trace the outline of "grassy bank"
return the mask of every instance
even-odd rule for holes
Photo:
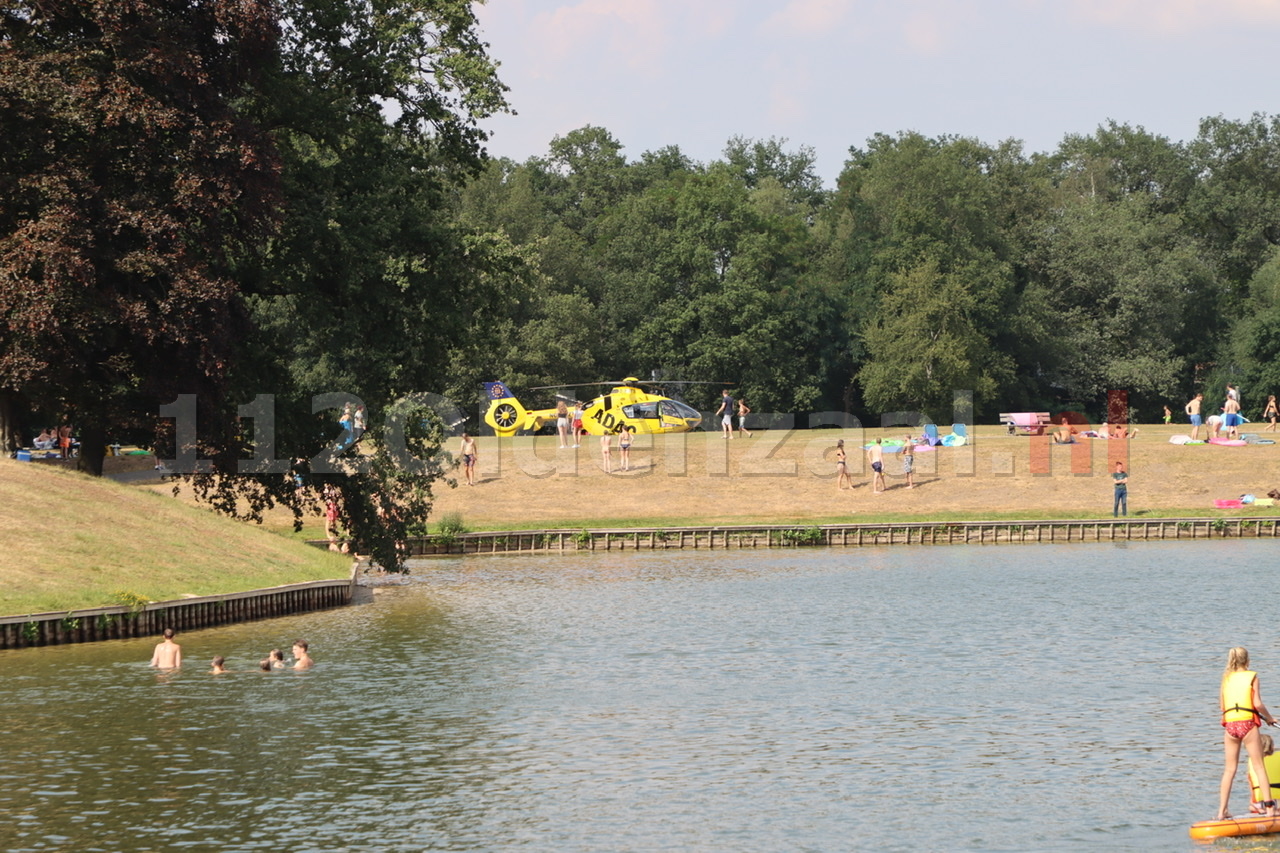
[[[597,438],[586,438],[581,448],[558,450],[555,437],[481,438],[478,485],[439,489],[432,522],[447,513],[460,515],[466,527],[476,531],[551,528],[872,522],[1097,518],[1111,516],[1114,462],[1123,461],[1130,475],[1129,513],[1141,517],[1211,517],[1223,515],[1276,515],[1280,508],[1216,509],[1213,500],[1251,493],[1261,497],[1280,484],[1280,444],[1239,447],[1173,445],[1168,437],[1188,430],[1186,426],[1143,425],[1136,440],[1087,441],[1077,446],[1051,446],[988,424],[971,428],[976,443],[966,448],[942,448],[915,455],[915,488],[907,489],[899,455],[885,455],[887,491],[875,495],[861,445],[876,438],[901,438],[905,429],[763,431],[727,442],[714,433],[639,437],[631,453],[632,471],[620,472],[616,446],[612,458],[614,473],[605,474]],[[836,490],[834,446],[839,438],[845,442],[854,489]]]
[[[154,491],[97,479],[39,464],[0,460],[0,527],[4,532],[0,563],[0,614],[17,615],[120,603],[116,593],[125,592],[155,601],[246,590],[295,582],[346,577],[351,560],[313,548],[251,525],[231,521]]]

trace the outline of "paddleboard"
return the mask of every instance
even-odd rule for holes
[[[1252,815],[1229,818],[1225,820],[1201,821],[1190,826],[1190,838],[1200,840],[1208,840],[1218,838],[1266,834],[1280,832],[1280,817],[1265,817]]]

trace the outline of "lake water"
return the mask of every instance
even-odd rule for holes
[[[1220,542],[473,557],[421,563],[408,585],[380,590],[369,605],[180,635],[188,664],[169,677],[146,668],[153,640],[1,652],[0,849],[12,850],[896,851],[1214,850],[1187,839],[1188,823],[1213,816],[1222,750],[1215,695],[1227,648],[1249,646],[1271,706],[1280,712],[1280,640],[1267,607],[1275,543]],[[267,650],[307,638],[318,665],[306,673],[249,671]],[[221,653],[238,672],[212,677],[206,662]],[[1232,805],[1239,813],[1248,800],[1242,768]],[[1247,849],[1280,849],[1266,840]]]

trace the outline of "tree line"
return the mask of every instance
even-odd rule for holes
[[[302,515],[326,485],[342,489],[344,521],[383,564],[398,565],[397,541],[424,528],[433,483],[448,470],[440,444],[454,425],[413,394],[432,391],[467,406],[484,380],[503,379],[511,388],[638,377],[732,381],[757,412],[848,411],[873,424],[880,412],[910,410],[949,419],[953,389],[972,389],[979,418],[1004,410],[1051,409],[1101,414],[1107,389],[1127,389],[1139,418],[1153,419],[1162,403],[1232,380],[1244,388],[1247,408],[1280,383],[1275,355],[1280,346],[1280,125],[1271,116],[1205,119],[1195,140],[1178,143],[1117,122],[1063,141],[1054,153],[1025,153],[1019,143],[884,133],[851,150],[834,189],[822,186],[811,149],[777,140],[729,139],[720,159],[700,164],[672,145],[631,158],[605,128],[587,126],[550,141],[547,153],[521,162],[486,157],[483,120],[510,107],[467,0],[334,0],[15,0],[0,12],[0,441],[10,450],[55,419],[71,420],[83,441],[83,467],[100,474],[106,440],[136,441],[205,460],[188,480],[218,510],[253,518],[280,503]],[[359,468],[329,464],[337,413],[315,402],[339,391],[361,400],[372,415]],[[246,474],[270,434],[273,462]]]
[[[521,163],[496,159],[459,194],[457,217],[467,228],[501,233],[536,264],[537,281],[470,337],[469,372],[456,376],[453,390],[464,395],[485,370],[518,386],[617,377],[655,368],[671,378],[735,380],[759,412],[849,411],[874,424],[881,412],[909,410],[950,418],[953,389],[972,389],[979,418],[1010,410],[1071,410],[1102,418],[1108,389],[1128,390],[1136,419],[1156,420],[1165,402],[1180,403],[1202,388],[1212,397],[1229,380],[1244,387],[1259,411],[1267,392],[1279,390],[1276,244],[1280,239],[1280,120],[1257,114],[1245,120],[1205,119],[1195,140],[1180,143],[1113,121],[1089,135],[1068,135],[1054,152],[1027,154],[1015,140],[992,145],[970,138],[879,134],[851,151],[834,189],[824,189],[814,171],[813,150],[776,140],[731,139],[717,161],[696,164],[673,146],[627,161],[621,143],[602,127],[585,127],[554,139],[547,154]]]

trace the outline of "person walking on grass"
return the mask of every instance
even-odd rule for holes
[[[1280,418],[1280,408],[1277,408],[1276,395],[1269,395],[1267,404],[1261,419],[1269,421],[1269,425],[1265,431],[1275,432],[1277,429],[1277,419]]]
[[[715,414],[721,418],[721,424],[724,439],[734,439],[732,422],[734,411],[735,402],[727,389],[722,390],[722,402]]]
[[[911,436],[909,435],[904,437],[904,443],[902,453],[902,460],[903,470],[906,480],[906,489],[914,489],[913,471],[914,463],[914,442]]]
[[[877,438],[867,449],[867,456],[873,472],[873,494],[879,494],[886,490],[885,481],[883,473],[883,451],[881,439]]]
[[[737,404],[738,426],[739,434],[748,437],[752,435],[745,427],[746,417],[752,410],[746,404],[745,398],[740,398]]]
[[[837,473],[837,489],[842,490],[847,487],[851,489],[853,488],[847,465],[847,455],[844,446],[844,439],[838,439],[835,452]]]
[[[475,486],[475,472],[478,455],[476,440],[464,431],[461,438],[461,444],[460,451],[467,486]]]

